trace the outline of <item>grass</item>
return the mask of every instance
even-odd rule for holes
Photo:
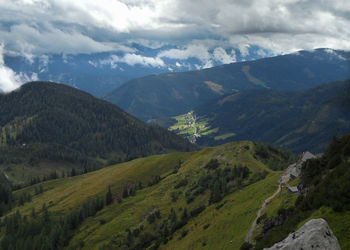
[[[202,135],[208,136],[206,135],[217,133],[219,130],[219,128],[213,128],[215,129],[211,129],[204,132],[203,131]]]
[[[219,84],[215,83],[211,81],[204,81],[204,82],[208,87],[209,88],[214,92],[215,92],[221,95],[223,94],[223,86]]]
[[[37,211],[41,208],[44,202],[53,204],[50,208],[51,211],[63,212],[69,209],[74,208],[88,199],[99,194],[104,195],[109,184],[113,193],[121,193],[124,184],[129,181],[141,181],[146,184],[154,175],[163,175],[174,169],[179,160],[183,161],[192,153],[175,153],[173,154],[152,156],[104,168],[100,170],[83,175],[49,181],[42,184],[45,191],[44,193],[33,197],[33,202],[25,204],[20,210],[23,214],[28,214],[33,206]],[[15,195],[19,195],[24,192],[34,193],[35,188],[38,184],[14,192]]]
[[[204,118],[197,118],[193,111],[191,111],[185,114],[173,117],[172,118],[177,121],[172,125],[169,128],[169,130],[177,133],[178,134],[185,136],[191,140],[191,141],[195,142],[194,134],[201,136],[208,135],[212,133],[216,133],[218,131],[214,129],[210,129],[210,126],[208,126],[208,119]]]
[[[299,223],[298,228],[299,228],[303,225],[308,221],[312,219],[322,218],[326,220],[329,225],[329,226],[337,238],[339,242],[341,249],[350,249],[350,235],[349,231],[350,227],[350,211],[338,212],[334,212],[332,208],[326,207],[321,207],[321,208],[315,211],[310,217],[303,221]]]
[[[265,209],[262,214],[261,222],[257,225],[256,229],[253,234],[253,238],[254,238],[261,233],[262,227],[267,220],[277,214],[278,210],[282,208],[286,209],[293,206],[298,196],[298,194],[293,194],[289,192],[285,186],[282,186],[280,193],[273,199],[268,203]]]
[[[63,171],[66,175],[73,168],[80,171],[83,168],[79,165],[76,165],[68,163],[63,163],[55,162],[44,160],[39,163],[34,167],[27,164],[8,164],[0,165],[0,169],[4,172],[13,183],[18,184],[25,184],[29,183],[32,178],[47,176],[55,170],[60,177]]]
[[[250,74],[249,69],[250,71],[250,66],[248,65],[244,66],[242,68],[243,73],[245,74],[249,81],[259,86],[266,88],[268,88],[264,82],[256,78],[252,75]]]
[[[144,222],[146,213],[156,207],[161,211],[162,218],[166,218],[172,206],[179,213],[186,207],[187,211],[206,204],[209,196],[208,192],[196,198],[194,202],[188,205],[182,197],[175,203],[171,202],[170,194],[174,186],[179,179],[188,176],[196,179],[202,171],[202,166],[213,157],[219,157],[222,163],[236,164],[244,162],[250,167],[252,171],[261,171],[266,168],[260,163],[255,161],[249,152],[241,149],[249,143],[243,142],[240,144],[230,144],[217,148],[208,148],[191,155],[183,164],[179,171],[176,175],[171,175],[164,179],[159,185],[142,190],[134,197],[129,198],[121,204],[115,204],[99,213],[95,218],[91,218],[83,225],[81,230],[72,241],[72,245],[76,245],[81,241],[85,242],[86,249],[94,249],[108,242],[108,239],[121,237],[126,228],[135,228]],[[209,239],[205,243],[207,249],[212,249],[218,239],[224,238],[223,247],[230,247],[232,235],[236,235],[235,245],[239,245],[243,243],[244,237],[255,217],[256,213],[264,199],[273,193],[277,186],[278,173],[271,173],[269,177],[265,180],[247,187],[226,197],[222,202],[226,204],[219,210],[216,209],[217,204],[212,205],[207,208],[197,217],[189,222],[187,226],[175,233],[172,240],[159,248],[174,249],[180,249],[197,248],[202,246],[204,237]],[[184,230],[189,230],[188,235],[180,241],[177,240]],[[203,231],[202,228],[209,221],[214,222],[207,230]],[[101,220],[109,221],[104,225],[98,225]],[[237,153],[232,157],[233,152]],[[121,232],[119,235],[114,232]],[[225,232],[223,236],[219,236]]]
[[[224,140],[228,138],[233,137],[237,134],[234,133],[228,133],[224,134],[217,136],[214,137],[214,140]]]
[[[38,212],[45,202],[49,207],[49,211],[58,216],[66,213],[72,209],[79,207],[82,203],[90,198],[106,194],[108,185],[110,184],[114,197],[120,196],[125,183],[141,181],[145,185],[154,175],[160,175],[163,179],[157,184],[138,191],[135,196],[124,199],[122,203],[115,202],[111,205],[98,212],[96,216],[87,218],[76,232],[69,246],[72,250],[78,248],[83,241],[85,243],[83,249],[97,249],[110,242],[117,242],[126,237],[126,228],[133,229],[143,224],[146,232],[154,232],[157,224],[149,224],[146,220],[148,214],[155,208],[160,210],[161,218],[159,222],[167,218],[171,208],[174,208],[179,218],[185,208],[189,211],[203,205],[207,208],[196,217],[189,220],[187,225],[175,232],[171,240],[161,245],[159,249],[196,249],[200,248],[211,249],[238,249],[256,216],[258,210],[265,199],[275,192],[280,172],[274,172],[254,157],[254,143],[243,141],[204,149],[198,152],[157,155],[111,166],[100,170],[79,176],[54,180],[43,183],[44,193],[34,196],[32,201],[19,208],[21,214],[30,214],[33,207]],[[190,185],[177,189],[173,187],[182,179],[187,178],[193,185],[204,174],[209,171],[203,167],[213,158],[217,159],[222,167],[232,167],[236,165],[247,166],[252,173],[256,172],[269,171],[268,176],[264,179],[227,195],[221,202],[207,206],[210,194],[208,190],[196,197],[194,201],[187,204],[185,194]],[[16,197],[25,192],[29,192],[34,195],[35,185],[15,192]],[[174,191],[179,192],[178,200],[174,203],[170,195]],[[180,160],[182,166],[176,173],[174,170]],[[182,236],[184,231],[188,231],[186,235],[180,240]],[[204,227],[208,224],[210,224],[205,230]]]
[[[281,192],[267,205],[266,210],[265,210],[268,217],[271,217],[275,215],[279,209],[283,208],[286,209],[294,205],[295,202],[298,196],[298,194],[294,193],[290,193],[285,186],[282,186]]]
[[[279,175],[275,173],[271,173],[265,180],[260,181],[228,196],[219,204],[225,204],[221,209],[215,209],[219,205],[215,204],[210,206],[196,218],[188,223],[182,231],[177,232],[169,243],[159,249],[238,249],[243,244],[246,233],[248,232],[254,219],[264,200],[272,194],[277,189],[277,182]],[[189,232],[186,237],[179,241],[178,238],[183,230],[188,230]],[[202,228],[209,223],[211,225],[206,229]]]
[[[300,177],[299,177],[295,178],[295,179],[288,182],[288,185],[291,186],[297,186],[300,180]]]

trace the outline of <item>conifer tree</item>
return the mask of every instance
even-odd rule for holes
[[[108,190],[106,194],[106,205],[110,205],[113,201],[113,199],[110,184],[108,187]]]

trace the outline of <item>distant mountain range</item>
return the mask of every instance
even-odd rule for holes
[[[24,85],[18,90],[5,95],[0,95],[0,163],[2,167],[15,165],[30,166],[40,165],[42,161],[62,162],[64,166],[68,162],[80,167],[91,165],[103,165],[110,161],[117,162],[148,155],[178,151],[187,151],[195,149],[195,146],[179,136],[158,126],[150,126],[129,115],[114,105],[96,98],[86,93],[71,87],[60,84],[43,82],[33,82]]]
[[[132,51],[116,51],[86,54],[50,54],[42,55],[38,57],[5,55],[4,57],[5,65],[9,67],[18,74],[33,80],[48,81],[63,83],[80,89],[90,93],[95,96],[101,96],[115,89],[131,79],[153,74],[168,73],[183,71],[193,70],[220,65],[227,62],[228,58],[224,59],[214,57],[214,50],[203,51],[207,54],[206,61],[200,60],[201,55],[194,55],[180,56],[176,54],[186,53],[186,49],[172,46],[164,46],[157,48],[150,48],[136,43],[129,45]],[[219,52],[224,55],[229,55],[229,60],[237,61],[252,60],[273,55],[271,52],[256,46],[249,46],[243,54],[238,48],[224,49],[220,47]]]
[[[128,112],[145,121],[156,118],[167,117],[183,114],[198,106],[216,98],[241,90],[250,89],[263,89],[296,90],[305,89],[317,86],[323,83],[338,80],[344,80],[350,77],[350,52],[338,51],[327,49],[318,49],[313,51],[301,51],[296,53],[257,60],[230,64],[220,66],[196,71],[173,73],[169,73],[157,75],[153,75],[131,80],[115,90],[104,96],[104,99],[116,104]]]
[[[166,120],[167,126],[178,133],[194,139],[200,146],[210,146],[217,145],[234,140],[248,140],[261,141],[300,152],[309,150],[315,153],[323,152],[333,136],[339,136],[350,132],[350,80],[325,84],[311,89],[295,91],[263,89],[246,90],[224,96],[197,107],[189,114]],[[190,120],[196,119],[189,126]]]

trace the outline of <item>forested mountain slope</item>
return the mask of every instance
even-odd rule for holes
[[[101,166],[108,161],[118,162],[137,157],[175,151],[188,151],[196,147],[182,138],[157,126],[150,126],[129,115],[113,104],[100,100],[80,90],[60,84],[41,82],[33,82],[24,85],[19,89],[8,94],[0,96],[0,162],[3,167],[22,164],[26,167],[40,165],[43,160],[48,160],[55,163],[63,162],[75,164],[81,167]]]
[[[309,151],[316,153],[323,152],[331,140],[333,136],[339,136],[350,132],[350,80],[330,83],[311,89],[296,91],[286,91],[266,89],[261,89],[241,91],[209,102],[194,109],[191,116],[197,120],[192,127],[183,125],[180,118],[187,120],[189,115],[180,117],[176,120],[169,120],[168,125],[173,131],[195,139],[199,145],[216,145],[235,140],[247,140],[260,141],[287,148],[296,152]],[[196,126],[195,131],[192,129]]]
[[[350,56],[348,52],[325,49],[320,49],[312,51],[301,51],[297,53],[251,61],[229,64],[202,70],[186,72],[154,75],[144,77],[131,80],[119,88],[106,95],[104,99],[116,104],[128,112],[143,120],[172,116],[182,114],[189,111],[199,105],[226,94],[233,93],[237,90],[242,90],[256,88],[262,88],[284,90],[299,90],[314,87],[323,83],[338,80],[344,80],[350,77],[350,65],[349,60]]]

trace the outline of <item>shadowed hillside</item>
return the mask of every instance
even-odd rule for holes
[[[100,166],[110,161],[118,162],[142,156],[177,151],[187,151],[196,148],[180,137],[157,126],[150,126],[129,115],[114,105],[95,98],[88,94],[71,87],[60,84],[40,82],[33,82],[24,85],[20,89],[5,95],[0,95],[0,161],[3,167],[8,166],[10,171],[15,164],[25,168],[32,166],[40,166],[48,161],[58,163],[62,162],[75,164],[80,167],[95,167]]]
[[[350,81],[329,83],[312,89],[297,91],[286,91],[263,89],[241,91],[212,101],[198,107],[191,114],[191,118],[197,120],[188,126],[190,114],[168,119],[170,129],[187,137],[193,138],[200,145],[216,145],[235,140],[251,140],[274,144],[298,152],[310,150],[315,153],[323,152],[333,136],[339,136],[350,132]]]
[[[252,61],[230,64],[203,70],[170,74],[153,75],[132,80],[126,83],[122,86],[106,95],[104,99],[116,104],[128,112],[143,120],[179,115],[189,111],[197,106],[220,96],[240,90],[256,88],[263,88],[283,90],[299,90],[314,87],[323,83],[336,80],[343,80],[350,77],[349,62],[349,53],[342,51],[336,51],[325,49],[319,49],[314,51],[301,51],[297,53]]]

